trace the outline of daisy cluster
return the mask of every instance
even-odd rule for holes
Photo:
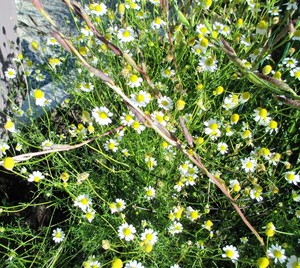
[[[300,267],[300,259],[296,250],[300,213],[299,137],[300,115],[296,105],[300,77],[299,52],[300,31],[297,19],[298,4],[295,0],[263,2],[251,0],[220,1],[202,0],[189,1],[125,0],[114,3],[110,1],[83,1],[83,10],[89,18],[88,23],[74,15],[74,21],[79,33],[66,37],[74,46],[73,55],[69,56],[55,38],[46,36],[42,44],[34,40],[28,45],[31,52],[40,54],[44,63],[35,63],[27,55],[18,54],[13,57],[14,65],[3,70],[3,79],[14,91],[16,83],[25,79],[28,84],[30,106],[25,111],[10,99],[11,105],[4,117],[5,138],[0,140],[0,162],[5,171],[19,177],[33,196],[29,203],[7,205],[11,198],[8,185],[0,188],[5,197],[1,200],[0,213],[22,217],[27,207],[47,206],[53,216],[40,217],[38,230],[31,230],[27,220],[20,221],[12,228],[4,222],[0,224],[0,233],[5,243],[0,252],[7,257],[7,267],[46,265],[55,261],[64,267],[111,267],[115,268],[172,267],[204,267],[233,265],[241,267]],[[266,246],[261,247],[226,198],[213,183],[212,177],[221,184],[264,240]],[[42,86],[51,78],[54,82],[65,84],[69,97],[65,99],[52,111],[48,110],[53,98]],[[94,69],[101,69],[101,75],[114,83],[102,82]],[[154,126],[168,139],[164,140],[150,128]],[[36,244],[48,255],[40,258]],[[27,242],[30,258],[17,245],[22,244],[27,251]],[[119,95],[127,95],[124,102]],[[74,55],[81,59],[81,65]],[[83,68],[89,63],[89,70]],[[119,96],[113,89],[118,88]]]

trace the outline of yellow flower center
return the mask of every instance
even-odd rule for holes
[[[138,94],[136,97],[136,101],[139,102],[143,102],[145,98],[144,97],[142,94]]]
[[[57,232],[55,235],[56,238],[61,238],[61,236],[62,236],[60,232]]]
[[[95,11],[100,12],[103,10],[101,5],[97,4],[95,7]]]
[[[34,97],[37,99],[42,99],[44,96],[44,94],[42,90],[38,89],[34,91]]]
[[[37,177],[34,177],[34,182],[36,182],[36,183],[40,182],[41,178],[39,176],[35,176]]]
[[[81,198],[81,202],[83,205],[87,205],[88,203],[88,199],[87,198],[83,198],[82,200]]]
[[[147,239],[145,240],[151,241],[153,239],[153,235],[151,233],[147,233],[145,237]]]
[[[161,22],[161,18],[157,17],[154,21],[155,24],[160,24]]]
[[[250,168],[254,165],[250,162],[247,162],[245,166],[248,168]]]
[[[193,211],[190,213],[190,217],[195,220],[196,219],[198,218],[198,212],[197,211]]]
[[[294,75],[296,78],[300,78],[300,71],[296,71],[295,70]]]
[[[272,129],[276,129],[278,125],[278,123],[276,122],[277,121],[271,120],[269,124],[269,127]]]
[[[138,80],[138,76],[137,75],[133,75],[130,77],[130,81],[134,83],[135,82]]]
[[[274,250],[274,254],[275,258],[279,258],[277,259],[281,258],[282,254],[283,253],[279,250]]]
[[[207,60],[206,58],[205,64],[208,66],[213,66],[213,64],[214,62],[212,58],[208,58]]]
[[[109,143],[108,147],[111,151],[112,150],[115,148],[115,144],[111,142],[112,143]]]
[[[260,21],[257,26],[258,28],[263,30],[267,29],[267,23],[264,21]]]
[[[4,163],[3,164],[4,168],[8,170],[12,170],[14,166],[14,159],[11,157],[7,157],[4,159]]]
[[[130,227],[129,229],[128,227],[123,230],[123,234],[126,236],[129,236],[131,233]]]
[[[203,47],[207,47],[209,42],[208,43],[208,39],[204,38],[203,38],[200,43],[201,46]]]
[[[10,129],[14,127],[14,123],[11,121],[7,121],[5,125],[4,126],[5,129]]]
[[[140,123],[138,121],[134,121],[132,125],[132,126],[134,129],[138,129],[140,127]]]
[[[122,36],[126,38],[130,37],[130,32],[127,30],[125,30],[122,35],[124,35]]]
[[[296,176],[292,173],[288,173],[290,174],[286,174],[288,175],[286,176],[289,181],[293,181],[295,177]]]
[[[146,195],[150,197],[151,196],[153,195],[153,190],[149,189],[148,191],[147,189]]]
[[[214,123],[210,124],[209,128],[214,131],[216,131],[218,128],[218,124],[217,123]]]
[[[105,119],[108,118],[107,114],[104,112],[100,111],[99,113],[98,111],[98,114],[101,119]]]
[[[226,253],[226,255],[228,258],[232,258],[234,254],[235,253],[231,250],[227,250]]]

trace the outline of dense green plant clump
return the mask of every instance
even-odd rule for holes
[[[73,50],[58,38],[48,36],[43,45],[33,41],[30,48],[43,59],[39,62],[32,61],[25,55],[16,55],[15,62],[23,69],[27,84],[29,107],[22,109],[12,103],[5,127],[8,139],[0,141],[0,160],[3,167],[2,173],[20,189],[21,194],[13,198],[15,190],[8,187],[2,190],[0,208],[0,254],[4,267],[261,267],[300,267],[299,223],[300,215],[299,134],[300,98],[299,93],[300,75],[299,54],[300,26],[297,1],[254,1],[250,0],[206,1],[199,0],[191,1],[160,0],[86,1],[81,3],[91,23],[72,12],[78,35],[65,38],[75,46]],[[56,87],[64,88],[68,96],[52,110],[48,107],[55,102]],[[21,74],[10,67],[5,74],[13,89]],[[231,204],[236,204],[262,239],[257,238]],[[44,92],[41,86],[46,77],[51,77],[54,93]],[[206,170],[191,160],[187,154],[201,162]],[[121,89],[119,95],[111,89],[116,86]],[[123,101],[122,93],[128,97],[128,101]],[[163,133],[158,136],[155,126]],[[95,69],[104,73],[98,76]],[[219,182],[219,189],[214,182]]]

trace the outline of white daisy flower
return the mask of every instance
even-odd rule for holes
[[[167,110],[171,110],[173,107],[173,103],[172,99],[166,96],[163,96],[159,98],[158,101],[158,106],[163,109],[169,111]]]
[[[149,103],[151,99],[151,95],[145,91],[142,90],[140,91],[136,94],[131,94],[131,101],[135,103],[138,107],[146,107],[148,103]]]
[[[238,260],[239,256],[239,255],[238,251],[236,247],[231,245],[226,245],[228,246],[223,247],[223,251],[226,253],[222,254],[222,255],[223,258],[227,258],[232,259],[230,260],[234,263]]]
[[[150,229],[146,229],[141,235],[141,239],[144,243],[148,243],[152,245],[153,245],[157,242],[158,238],[157,236],[157,232],[153,231],[155,230]]]
[[[113,115],[107,108],[102,106],[103,107],[97,107],[92,110],[92,115],[97,123],[101,125],[107,125],[111,123],[112,121],[110,117],[114,116]]]
[[[132,28],[130,27],[125,28],[127,29],[123,29],[123,28],[118,31],[117,36],[120,42],[129,42],[133,41],[136,37],[136,36]]]
[[[53,230],[52,237],[53,237],[53,241],[56,243],[61,243],[65,237],[65,235],[61,228],[56,228],[58,229]]]
[[[46,177],[39,171],[34,171],[33,173],[29,175],[28,180],[30,182],[34,182],[38,183],[43,179]]]
[[[120,226],[119,225],[118,231],[118,235],[120,238],[126,240],[124,241],[129,241],[133,240],[135,236],[136,230],[134,226],[125,222],[125,223]]]
[[[85,194],[81,194],[83,195],[80,195],[75,199],[74,204],[75,207],[79,207],[84,212],[86,212],[90,207],[92,203],[92,200]]]
[[[16,76],[16,70],[12,68],[8,68],[6,72],[5,70],[5,73],[4,73],[7,80],[14,79]]]
[[[134,74],[132,74],[129,78],[129,80],[128,85],[132,88],[138,87],[141,86],[141,85],[143,81],[143,79]]]
[[[287,257],[285,255],[285,249],[284,249],[280,246],[277,243],[276,245],[272,245],[267,251],[270,258],[274,259],[275,264],[277,264],[277,262],[284,263]]]

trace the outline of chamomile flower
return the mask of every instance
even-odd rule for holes
[[[267,251],[270,258],[274,259],[275,264],[277,264],[277,262],[284,263],[287,257],[285,255],[285,251],[282,247],[277,244],[276,245],[272,245]]]
[[[34,171],[33,173],[29,175],[28,180],[30,182],[34,182],[38,183],[43,179],[46,177],[39,171]]]
[[[166,26],[166,22],[161,19],[160,17],[156,17],[151,24],[150,27],[154,30],[158,29],[164,26],[165,24]]]
[[[74,204],[75,207],[79,207],[83,212],[86,212],[90,207],[92,203],[92,200],[85,194],[81,194],[83,195],[80,195],[75,199]]]
[[[82,82],[84,83],[80,83],[78,86],[78,89],[84,92],[90,92],[94,90],[94,85],[90,82]]]
[[[294,255],[292,255],[292,256],[288,258],[286,268],[296,268],[300,267],[300,257],[298,257]]]
[[[53,58],[51,57],[48,61],[50,66],[54,69],[58,66],[60,66],[62,63],[59,58]]]
[[[214,57],[216,56],[210,56],[206,57],[202,56],[200,59],[199,63],[199,67],[204,71],[213,72],[217,70],[217,66],[218,60]]]
[[[168,69],[163,69],[162,72],[162,76],[165,78],[170,78],[174,77],[175,73],[175,71],[171,69],[171,67],[166,68]]]
[[[253,116],[255,121],[259,123],[257,124],[264,125],[268,125],[268,123],[269,123],[271,119],[268,115],[269,115],[269,113],[265,108],[259,107],[255,109],[254,112]]]
[[[228,151],[228,145],[226,143],[222,142],[221,142],[217,144],[218,148],[218,151],[223,155],[227,153]]]
[[[250,190],[250,197],[251,199],[255,199],[259,202],[263,200],[262,194],[263,188],[259,185],[255,185],[253,189]]]
[[[268,25],[266,21],[263,20],[261,21],[257,24],[256,30],[256,34],[265,35],[267,33]]]
[[[97,123],[101,125],[107,125],[111,123],[112,121],[110,117],[114,116],[113,115],[108,109],[108,108],[101,106],[102,107],[97,107],[92,110],[92,115]]]
[[[146,127],[139,122],[140,121],[135,120],[131,125],[132,128],[139,134],[144,130],[145,130]]]
[[[6,155],[6,149],[7,151],[10,147],[7,143],[3,142],[0,140],[0,157],[2,157],[2,155]]]
[[[146,268],[142,265],[143,264],[135,260],[132,260],[127,263],[126,264],[124,268]]]
[[[120,227],[119,225],[118,231],[118,235],[120,239],[124,239],[125,241],[129,241],[133,240],[135,236],[136,230],[134,226],[125,222]]]
[[[204,24],[200,24],[196,26],[196,32],[197,32],[203,36],[205,36],[211,33],[209,31],[207,28]]]
[[[231,189],[235,192],[239,192],[241,188],[240,184],[238,180],[231,180],[230,179],[229,184],[230,189]]]
[[[157,232],[156,232],[152,229],[146,229],[141,235],[141,240],[145,243],[147,244],[148,243],[152,245],[153,245],[157,242],[158,238],[157,236]]]
[[[291,172],[286,172],[285,175],[285,179],[286,179],[288,183],[296,185],[298,185],[299,182],[300,184],[300,176],[299,174],[295,174],[295,172],[293,171],[289,171]]]
[[[33,91],[33,95],[35,99],[35,104],[38,106],[45,106],[45,105],[47,101],[47,98],[46,100],[44,92],[40,89],[36,89]]]
[[[239,253],[236,247],[231,245],[226,245],[228,246],[223,247],[223,251],[226,253],[222,254],[223,259],[224,258],[228,258],[234,263],[238,260],[239,256]]]
[[[92,221],[95,217],[95,210],[91,208],[89,208],[85,211],[85,215],[83,215],[83,218],[85,218],[91,223]]]
[[[238,95],[234,94],[232,94],[228,96],[224,99],[222,107],[226,110],[230,110],[238,106],[239,102],[239,100]]]
[[[115,201],[117,212],[119,212],[123,211],[126,207],[126,203],[123,199],[117,198]]]
[[[211,220],[208,220],[203,223],[205,224],[202,224],[202,228],[207,229],[205,230],[211,231],[211,229],[213,225],[213,224]]]
[[[295,0],[291,0],[287,3],[286,3],[282,5],[286,5],[286,9],[289,10],[296,10],[298,9],[298,5],[296,1]]]
[[[181,223],[177,221],[174,221],[168,229],[169,233],[172,235],[174,235],[182,232],[183,231],[183,227]]]
[[[61,228],[58,228],[54,230],[53,229],[52,238],[55,243],[60,243],[64,240],[65,236],[65,234],[62,230]]]
[[[104,147],[105,150],[108,151],[116,152],[118,149],[118,147],[119,143],[117,141],[113,139],[110,139],[106,141]]]
[[[44,151],[45,150],[51,150],[52,148],[53,142],[51,142],[51,141],[47,139],[48,140],[43,141],[41,145]]]
[[[144,188],[145,192],[145,195],[144,195],[146,199],[150,200],[154,199],[155,195],[156,195],[156,191],[153,187],[149,186],[150,187],[146,187]]]
[[[293,68],[290,72],[290,74],[293,78],[294,77],[299,80],[300,80],[300,67],[295,67],[297,68]]]
[[[159,97],[158,102],[158,106],[163,109],[167,111],[172,109],[173,107],[173,103],[172,99],[166,96],[161,96],[163,97]]]
[[[292,38],[292,40],[295,40],[300,41],[300,29],[297,29],[297,31],[296,29]]]
[[[217,138],[221,136],[221,132],[219,128],[220,128],[221,124],[220,122],[219,122],[215,119],[211,119],[209,120],[204,122],[205,127],[206,126],[204,130],[205,134],[209,135],[212,140],[216,140]]]
[[[247,47],[251,46],[252,42],[251,44],[251,37],[249,36],[242,35],[240,41],[240,43]]]
[[[190,161],[186,161],[181,165],[179,166],[178,170],[180,171],[181,175],[185,176],[187,173],[189,168],[191,168],[193,166],[192,163],[188,162]]]
[[[145,91],[141,90],[136,94],[131,94],[131,100],[136,106],[141,107],[146,107],[148,103],[149,103],[151,99],[151,95]]]
[[[299,195],[296,191],[292,190],[292,197],[293,201],[298,202],[300,202],[300,193]]]
[[[5,70],[5,73],[4,73],[7,80],[10,80],[15,78],[17,73],[15,69],[11,68],[8,68],[6,72]]]
[[[256,168],[257,164],[256,160],[249,157],[247,158],[241,159],[242,167],[246,173],[250,172],[254,172]]]
[[[147,156],[145,159],[145,162],[146,164],[149,169],[149,170],[153,170],[155,166],[156,167],[157,165],[157,161],[154,159],[156,158],[150,157]]]
[[[89,5],[89,9],[91,10],[91,14],[92,14],[96,16],[101,16],[105,14],[106,14],[107,10],[107,8],[105,4],[103,3],[93,3]]]
[[[295,68],[298,62],[296,59],[290,57],[286,57],[285,59],[284,57],[283,63],[282,61],[283,65],[285,65],[287,67],[293,69],[291,68]]]
[[[134,74],[132,74],[129,78],[128,85],[132,88],[133,88],[141,86],[141,84],[143,81],[143,79]]]
[[[4,125],[4,129],[5,129],[12,133],[16,132],[15,124],[14,123],[11,119],[12,118],[8,118],[5,124]]]
[[[121,124],[125,126],[130,126],[134,121],[134,116],[132,112],[130,110],[129,113],[123,113],[121,117],[120,116],[121,122]]]
[[[130,27],[125,28],[127,29],[123,29],[123,28],[118,31],[117,36],[120,42],[130,42],[134,40],[135,40],[136,36],[132,28]]]
[[[280,6],[275,6],[271,8],[268,13],[269,13],[274,16],[279,16],[279,13],[283,11],[278,7]]]
[[[266,128],[266,132],[270,133],[271,135],[274,131],[275,133],[278,132],[278,125],[277,121],[273,120],[270,120],[267,125]]]
[[[187,218],[193,222],[196,221],[199,217],[200,219],[200,216],[198,210],[193,209],[191,206],[188,206],[186,209],[186,214]]]

